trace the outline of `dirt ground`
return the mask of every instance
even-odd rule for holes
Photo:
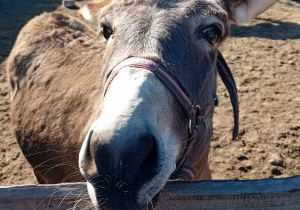
[[[240,133],[237,141],[231,141],[231,132],[233,125],[233,114],[228,94],[223,84],[219,81],[218,93],[221,99],[220,105],[216,110],[214,121],[214,136],[211,144],[210,163],[213,179],[245,179],[278,178],[300,175],[300,1],[282,0],[269,10],[260,16],[249,26],[232,26],[232,34],[220,48],[231,68],[237,84],[240,103]],[[0,4],[0,119],[0,186],[37,183],[31,168],[26,161],[11,130],[10,120],[9,93],[5,70],[5,60],[9,53],[19,30],[28,20],[44,11],[53,11],[58,7],[61,1],[47,0],[39,1],[39,3],[31,3],[37,1],[17,1],[3,0]],[[74,14],[77,10],[64,10]],[[23,5],[19,8],[16,2]]]

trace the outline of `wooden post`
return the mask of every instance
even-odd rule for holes
[[[180,182],[169,182],[161,192],[158,202],[154,209],[179,209],[194,210],[203,209],[207,210],[216,209],[226,210],[233,209],[258,210],[262,209],[277,210],[295,210],[300,209],[300,176],[281,179],[266,179],[260,180],[238,181],[231,180],[227,181]],[[73,183],[69,184],[49,185],[16,186],[10,187],[0,187],[0,210],[53,210],[59,210],[72,209],[76,203],[75,209],[83,209],[90,205],[85,183]]]

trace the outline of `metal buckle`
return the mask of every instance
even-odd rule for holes
[[[196,105],[196,116],[198,114],[198,110],[200,113],[201,109],[201,106],[200,105]]]
[[[198,129],[199,121],[198,122],[198,117],[199,117],[201,113],[200,114],[201,109],[201,106],[200,105],[196,105],[196,115],[195,128],[193,129]]]
[[[198,128],[198,121],[197,119],[200,114],[201,108],[201,106],[200,105],[196,105],[195,108],[195,112],[196,110],[195,115],[195,124],[193,128],[192,125],[192,121],[193,120],[189,119],[189,134],[191,135],[193,134],[193,130]]]
[[[193,127],[192,129],[192,121],[193,120],[189,119],[189,135],[192,135],[193,132],[192,131]]]

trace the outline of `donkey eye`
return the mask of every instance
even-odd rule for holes
[[[209,27],[204,29],[202,32],[205,38],[212,44],[213,44],[217,43],[219,39],[221,36],[221,30],[216,26],[211,26]]]
[[[103,25],[101,27],[101,32],[106,40],[108,40],[111,36],[113,34],[113,30],[107,26]]]

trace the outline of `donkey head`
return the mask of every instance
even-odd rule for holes
[[[212,135],[212,120],[216,98],[216,76],[218,71],[230,91],[235,113],[235,123],[238,124],[238,112],[235,85],[232,77],[222,57],[217,50],[219,46],[229,33],[229,22],[245,23],[277,1],[256,0],[114,0],[112,1],[100,1],[88,4],[81,10],[83,17],[95,24],[99,31],[99,41],[106,42],[106,48],[103,53],[102,68],[103,95],[102,112],[98,119],[93,123],[81,149],[79,161],[81,172],[87,180],[90,196],[95,206],[113,209],[138,209],[154,198],[170,178],[182,178],[188,180],[194,180],[204,172],[202,165],[206,165],[210,139]],[[237,124],[234,131],[234,138],[237,133]],[[209,179],[209,175],[203,178]]]

